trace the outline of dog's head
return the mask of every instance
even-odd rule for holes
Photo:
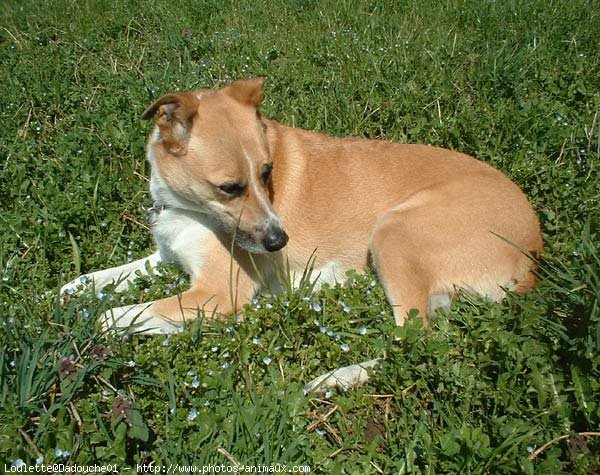
[[[167,94],[161,97],[143,112],[142,117],[145,121],[155,116],[156,126],[148,141],[148,157],[152,167],[152,192],[162,204],[210,215],[228,235],[234,236],[238,245],[253,253],[274,252],[284,247],[288,238],[270,201],[269,184],[273,166],[266,135],[266,127],[258,111],[263,98],[264,78],[237,80],[220,90],[201,89],[188,92]]]

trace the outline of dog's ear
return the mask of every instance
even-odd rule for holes
[[[197,112],[199,101],[197,95],[192,93],[170,93],[162,96],[143,112],[141,117],[144,121],[156,117],[156,123],[160,131],[160,139],[172,154],[177,155],[181,155],[185,154],[186,150],[193,118]]]
[[[239,102],[248,105],[258,108],[261,104],[263,100],[263,91],[265,80],[262,76],[258,78],[251,78],[238,80],[232,83],[224,89],[228,94]]]

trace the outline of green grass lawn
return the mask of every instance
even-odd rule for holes
[[[308,465],[316,473],[489,474],[600,473],[600,149],[600,6],[595,1],[272,1],[188,1],[74,2],[60,1],[3,1],[0,10],[0,464],[63,463],[85,465],[112,463],[121,469],[139,463],[195,465],[226,463]],[[186,278],[170,267],[163,276],[143,278],[127,294],[83,295],[61,306],[57,289],[79,274],[116,265],[147,255],[153,243],[143,218],[150,204],[144,148],[150,126],[139,119],[143,109],[162,93],[204,86],[215,87],[240,77],[267,76],[264,115],[288,124],[336,135],[353,135],[436,145],[466,152],[503,170],[526,191],[542,222],[545,245],[539,286],[525,298],[511,297],[497,305],[462,295],[447,315],[438,315],[427,332],[416,318],[395,329],[390,308],[373,274],[354,275],[354,285],[312,291],[308,281],[297,292],[255,301],[245,311],[245,321],[197,322],[180,334],[168,337],[121,339],[101,334],[95,316],[120,302],[145,301],[186,288]],[[303,385],[326,370],[384,355],[388,358],[367,387],[317,398],[303,396]]]

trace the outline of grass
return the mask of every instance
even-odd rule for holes
[[[64,462],[72,464],[115,463],[121,468],[144,462],[191,464],[226,463],[309,465],[317,473],[600,473],[600,264],[599,243],[600,11],[593,1],[475,1],[411,2],[337,1],[57,2],[5,1],[0,6],[0,204],[0,463]],[[245,310],[246,321],[197,322],[175,337],[122,340],[101,334],[94,319],[115,302],[147,300],[185,288],[185,278],[172,268],[163,277],[143,278],[126,295],[108,293],[101,301],[88,293],[61,306],[57,293],[59,286],[81,273],[113,266],[146,255],[153,244],[142,219],[149,202],[144,146],[149,127],[140,121],[141,110],[162,93],[202,86],[218,86],[234,78],[267,75],[265,114],[282,122],[337,135],[354,135],[433,144],[467,152],[503,170],[525,190],[541,218],[546,248],[538,287],[525,298],[512,297],[497,305],[462,295],[448,316],[438,315],[428,333],[416,318],[397,330],[381,288],[372,275],[354,275],[354,285],[313,291],[307,281],[298,292],[256,301]],[[385,366],[366,387],[318,399],[303,396],[303,384],[326,370],[386,354]]]

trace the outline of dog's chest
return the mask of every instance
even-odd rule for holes
[[[188,211],[166,207],[154,210],[156,214],[152,228],[152,232],[163,261],[177,264],[188,273],[193,281],[199,277],[206,261],[207,254],[211,247],[210,241],[216,239],[210,227],[199,219],[199,215]]]

